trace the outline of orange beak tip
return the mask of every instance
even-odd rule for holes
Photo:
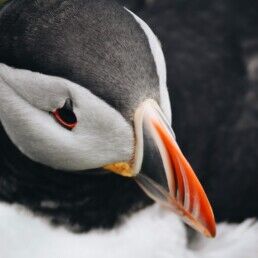
[[[211,238],[216,236],[216,225],[214,215],[208,199],[199,181],[192,168],[182,153],[175,139],[173,130],[156,102],[152,100],[146,100],[137,110],[135,114],[135,127],[136,143],[134,157],[131,162],[122,162],[105,166],[105,169],[123,176],[134,177],[136,181],[149,196],[151,198],[162,205],[167,207],[182,218],[186,223],[204,235]],[[152,150],[152,156],[156,158],[146,159],[149,163],[144,167],[144,150]],[[151,149],[146,148],[150,146]]]

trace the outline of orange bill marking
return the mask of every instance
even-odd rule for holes
[[[214,237],[216,234],[216,225],[213,212],[211,206],[205,193],[200,183],[193,170],[182,153],[175,140],[164,126],[162,122],[152,118],[152,123],[160,138],[162,142],[163,142],[168,153],[169,161],[171,165],[173,173],[172,177],[174,177],[175,185],[174,183],[175,191],[171,188],[171,183],[167,182],[170,188],[169,201],[172,206],[173,210],[175,209],[179,215],[181,215],[185,221],[187,223],[205,235],[209,237]]]

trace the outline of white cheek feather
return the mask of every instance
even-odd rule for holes
[[[126,8],[125,8],[135,19],[140,26],[144,32],[148,40],[151,51],[156,65],[156,68],[159,79],[160,95],[161,108],[167,117],[167,120],[168,118],[170,125],[172,119],[171,106],[168,92],[167,87],[167,82],[166,65],[164,56],[160,43],[158,39],[151,29],[142,19],[132,12]]]
[[[57,169],[72,170],[83,170],[97,168],[113,162],[126,161],[132,157],[134,140],[133,137],[133,130],[120,113],[86,89],[67,80],[24,70],[14,69],[0,63],[0,120],[7,133],[12,141],[25,155],[33,160]],[[78,120],[78,124],[71,132],[63,127],[47,112],[63,106],[65,101],[69,97],[74,101],[74,111]]]

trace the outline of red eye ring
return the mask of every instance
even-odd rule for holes
[[[62,117],[61,112],[62,112],[61,109],[58,109],[52,112],[52,113],[56,120],[63,126],[67,129],[72,130],[77,124],[77,119],[74,120],[73,122],[65,121],[64,117]],[[76,118],[76,117],[74,113],[73,114],[75,118]]]
[[[77,118],[74,112],[73,111],[73,103],[71,99],[69,98],[67,98],[63,107],[61,108],[59,108],[52,112],[49,112],[55,117],[56,121],[64,127],[69,130],[72,130],[77,124]]]

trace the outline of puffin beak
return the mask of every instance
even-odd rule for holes
[[[106,166],[105,168],[121,175],[133,177],[143,190],[154,200],[162,205],[167,207],[177,214],[190,226],[208,237],[214,237],[216,233],[216,225],[212,209],[207,197],[202,187],[193,170],[182,153],[175,139],[174,133],[157,103],[153,100],[147,100],[140,105],[136,111],[134,120],[136,140],[136,144],[134,157],[132,161],[113,164]]]

